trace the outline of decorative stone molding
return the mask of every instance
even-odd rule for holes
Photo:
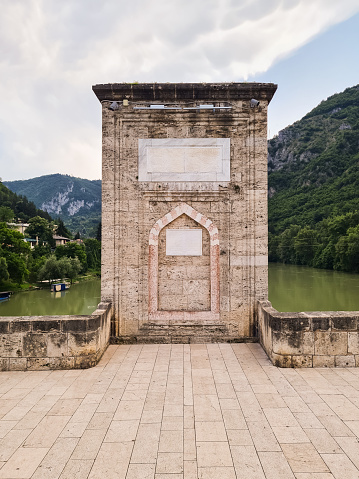
[[[157,221],[152,228],[149,235],[149,276],[148,280],[149,286],[149,320],[165,319],[169,317],[175,320],[219,320],[220,303],[219,286],[219,276],[220,272],[219,263],[219,239],[217,227],[207,218],[186,203],[181,203]],[[211,311],[158,311],[158,240],[160,231],[182,214],[185,214],[203,227],[208,231],[210,239],[210,275],[211,297]]]

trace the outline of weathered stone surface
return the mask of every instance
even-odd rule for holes
[[[353,354],[359,354],[359,332],[350,332],[352,331],[348,332],[348,353]]]
[[[66,357],[68,353],[68,337],[66,334],[59,332],[52,332],[47,335],[47,356],[52,357]]]
[[[256,335],[255,319],[256,299],[267,299],[267,165],[266,128],[267,106],[277,88],[274,84],[143,84],[132,86],[125,84],[97,85],[92,88],[102,104],[103,135],[102,298],[114,305],[113,336],[142,337],[140,329],[146,322],[166,318],[175,322],[183,312],[189,320],[200,319],[205,312],[209,321],[220,321],[227,325],[227,336],[235,340]],[[166,230],[202,228],[202,256],[166,255]],[[181,337],[194,342],[194,336],[178,334],[175,329],[170,332],[174,341]],[[107,108],[114,99],[119,102],[119,109],[113,112]],[[259,108],[250,108],[250,100],[254,97],[260,100]],[[213,105],[210,109],[187,109],[205,103]],[[150,107],[151,104],[163,105],[171,104],[172,109]],[[208,329],[204,335],[212,339],[216,335]],[[213,111],[213,107],[228,106],[232,108]],[[128,107],[122,104],[123,98],[129,101]],[[157,340],[164,335],[157,334]]]
[[[311,355],[293,355],[292,358],[292,367],[299,368],[306,367],[310,368],[313,367],[313,356]]]
[[[343,330],[347,331],[352,330],[357,330],[358,321],[356,316],[352,317],[348,316],[343,316],[345,317],[336,317],[332,318],[332,329],[335,330]]]
[[[314,355],[313,358],[313,367],[334,367],[335,365],[335,356],[326,356],[322,355],[318,356]]]
[[[296,330],[296,331],[278,332],[273,331],[273,337],[272,335],[273,345],[273,351],[278,354],[286,355],[289,354],[293,354],[306,355],[314,353],[314,342],[313,333],[309,331],[301,331]]]
[[[292,356],[290,355],[280,355],[272,352],[271,357],[272,362],[275,366],[285,368],[292,367]]]
[[[46,357],[47,353],[47,334],[30,333],[23,335],[23,351],[22,355],[26,357],[33,357],[37,358]]]
[[[315,351],[315,355],[346,355],[348,350],[348,332],[330,332],[314,331]]]
[[[9,333],[7,334],[2,334],[0,337],[0,357],[17,357],[22,356],[22,334]]]
[[[8,366],[8,370],[21,371],[26,370],[27,368],[27,358],[9,358]]]
[[[354,367],[356,366],[355,361],[355,356],[353,355],[347,355],[345,356],[335,356],[335,366],[338,367]]]

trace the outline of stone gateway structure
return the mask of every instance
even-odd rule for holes
[[[110,84],[93,86],[93,90],[102,105],[103,130],[102,221],[102,300],[113,304],[112,339],[118,342],[148,341],[175,342],[194,342],[228,340],[241,341],[257,337],[255,314],[258,300],[267,300],[267,109],[277,85],[256,83],[156,84]]]

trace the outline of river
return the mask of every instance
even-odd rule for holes
[[[62,292],[54,293],[50,292],[50,288],[32,291],[15,293],[11,296],[9,301],[0,302],[0,316],[49,315],[91,314],[95,309],[100,300],[101,295],[100,290],[101,279],[94,279],[71,285],[70,289]]]
[[[359,275],[311,268],[304,266],[287,265],[276,263],[269,263],[269,299],[278,311],[334,311],[338,310],[359,311]],[[51,293],[49,288],[33,291],[16,293],[12,295],[10,301],[0,302],[0,316],[48,315],[91,314],[95,309],[100,300],[100,279],[95,279],[72,285],[69,290],[58,293]]]
[[[353,274],[312,268],[308,267],[275,263],[269,263],[269,292],[268,296],[274,308],[282,312],[315,311],[359,311],[359,274]]]

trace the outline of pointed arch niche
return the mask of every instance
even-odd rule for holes
[[[149,320],[199,320],[218,321],[220,308],[219,297],[219,276],[220,272],[219,263],[219,243],[218,230],[214,223],[186,203],[180,203],[171,211],[157,221],[152,228],[149,235],[149,269],[148,273],[149,295]],[[159,242],[159,235],[162,229],[178,218],[185,214],[207,230],[209,234],[210,244],[210,311],[167,311],[159,310],[158,292],[159,264],[158,256]]]

